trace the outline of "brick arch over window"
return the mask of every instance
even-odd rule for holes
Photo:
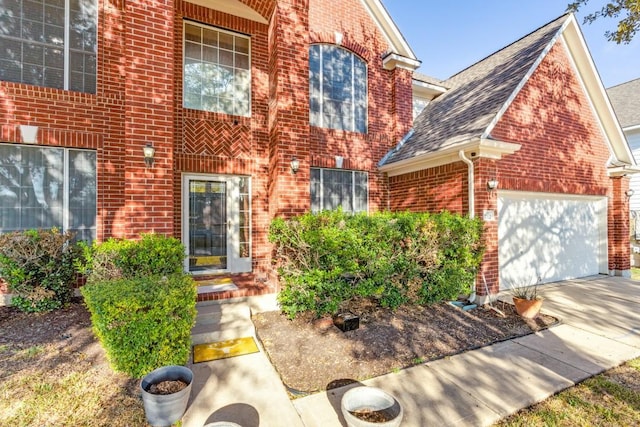
[[[270,21],[276,6],[277,0],[238,0],[242,3],[253,9],[268,21]]]
[[[343,38],[339,46],[352,52],[361,58],[368,64],[370,64],[372,56],[369,50],[358,43],[350,39],[349,34],[343,34]],[[334,32],[311,32],[310,37],[310,44],[336,44],[336,36]]]

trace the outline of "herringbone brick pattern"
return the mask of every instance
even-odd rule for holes
[[[183,153],[188,154],[208,155],[215,156],[233,158],[251,158],[251,135],[249,126],[219,121],[195,118],[186,118],[184,124],[182,147]]]

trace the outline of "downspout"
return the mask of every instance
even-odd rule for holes
[[[474,180],[474,168],[473,163],[470,159],[466,157],[464,151],[460,149],[459,153],[459,157],[468,167],[468,194],[469,212],[469,216],[471,219],[475,218],[475,203]],[[469,302],[473,303],[476,298],[476,277],[474,277],[471,293],[469,297]]]

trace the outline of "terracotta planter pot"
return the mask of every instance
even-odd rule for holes
[[[541,299],[530,300],[513,297],[513,301],[517,312],[520,316],[526,319],[532,319],[536,318],[539,314],[542,304],[543,300]]]

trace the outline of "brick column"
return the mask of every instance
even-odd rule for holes
[[[154,232],[162,234],[173,234],[173,208],[174,202],[172,169],[173,165],[174,107],[173,98],[174,86],[174,0],[169,0],[126,1],[125,35],[126,53],[124,60],[126,77],[125,92],[125,142],[126,146],[125,165],[125,204],[120,215],[127,226],[126,237],[135,237],[141,232]],[[145,167],[143,147],[150,142],[155,149],[155,161],[152,167]]]
[[[485,285],[485,280],[490,295],[499,292],[498,236],[498,231],[497,190],[489,191],[487,187],[487,182],[491,179],[498,179],[496,161],[483,158],[474,161],[475,175],[475,212],[477,217],[482,219],[486,210],[488,215],[484,222],[483,238],[485,247],[485,251],[481,265],[476,279],[478,296],[487,296]],[[493,219],[489,218],[493,212]]]
[[[270,159],[269,208],[271,216],[288,216],[300,214],[309,210],[310,204],[309,173],[310,157],[309,94],[309,21],[307,0],[284,0],[278,2],[276,14],[271,23],[270,34],[270,62],[269,66],[270,90]],[[296,174],[292,173],[290,164],[293,157],[297,158],[301,167]]]
[[[609,200],[608,230],[609,238],[608,244],[609,250],[608,261],[610,274],[618,276],[630,276],[630,255],[629,224],[629,200],[626,196],[625,192],[629,189],[629,178],[626,177],[612,178],[612,194]]]

